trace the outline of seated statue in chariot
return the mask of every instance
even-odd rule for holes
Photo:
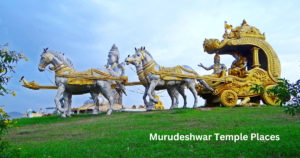
[[[241,77],[245,77],[247,74],[247,69],[246,71],[247,65],[247,59],[239,54],[237,53],[233,53],[232,55],[235,59],[232,64],[230,69],[229,70],[229,75],[231,75]]]
[[[209,70],[213,69],[214,70],[212,75],[211,76],[219,78],[223,76],[226,76],[227,66],[226,68],[225,64],[220,63],[220,57],[216,51],[216,54],[214,58],[214,64],[209,67],[206,67],[201,64],[203,63],[201,63],[197,66],[204,68],[205,70]]]

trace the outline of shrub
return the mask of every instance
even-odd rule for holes
[[[263,85],[259,85],[255,84],[255,86],[251,88],[250,87],[250,91],[253,91],[258,94],[266,93],[269,94],[271,93],[277,97],[276,103],[279,103],[282,108],[284,105],[285,111],[285,112],[290,114],[293,116],[296,114],[300,114],[299,108],[300,104],[300,94],[299,96],[300,90],[300,80],[296,81],[296,83],[290,83],[288,80],[284,79],[278,79],[277,85],[270,89],[265,89],[265,86]]]
[[[8,43],[4,45],[5,49],[0,44],[0,95],[4,96],[6,94],[13,94],[11,95],[16,96],[15,92],[4,88],[4,85],[7,85],[11,78],[12,77],[8,76],[8,72],[10,72],[15,73],[14,68],[17,66],[11,64],[17,63],[20,59],[24,59],[28,62],[28,58],[23,56],[22,51],[20,53],[16,53],[16,51],[7,51],[7,47],[11,43]],[[9,128],[13,128],[13,124],[17,123],[16,121],[12,123],[9,119],[10,115],[9,117],[2,107],[1,109],[0,107],[0,157],[6,157],[4,158],[15,157],[20,157],[20,147],[19,149],[15,149],[11,147],[8,141],[3,141],[2,138],[3,134],[7,133]],[[4,105],[1,106],[4,107]]]

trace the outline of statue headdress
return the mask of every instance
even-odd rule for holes
[[[120,52],[119,54],[118,48],[114,43],[113,45],[109,53],[110,53],[117,56],[118,57],[118,61],[120,57]]]
[[[220,59],[220,55],[219,57],[218,52],[215,53],[214,61],[215,63],[217,59]]]

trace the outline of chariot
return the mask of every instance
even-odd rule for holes
[[[280,77],[281,71],[281,67],[279,59],[276,53],[271,46],[265,40],[265,33],[262,34],[256,27],[251,26],[244,20],[241,26],[233,28],[225,22],[225,32],[223,36],[223,40],[221,42],[217,39],[205,39],[203,46],[206,53],[211,54],[217,52],[220,56],[228,54],[233,55],[234,53],[242,57],[247,63],[245,72],[240,74],[235,74],[228,72],[223,73],[218,77],[211,77],[204,80],[214,89],[213,93],[207,91],[200,85],[196,85],[198,94],[200,96],[206,100],[206,106],[217,106],[221,104],[227,107],[232,107],[236,105],[239,99],[245,99],[241,102],[244,103],[251,102],[258,106],[261,100],[266,104],[271,105],[276,105],[277,98],[271,94],[264,93],[260,95],[250,90],[255,84],[264,85],[266,89],[272,88]],[[231,33],[227,33],[227,29],[231,29]]]
[[[235,64],[234,61],[228,73],[224,70],[219,74],[200,76],[190,67],[185,65],[168,68],[161,66],[155,62],[151,54],[143,47],[140,49],[135,49],[135,54],[124,59],[126,63],[135,65],[140,82],[128,82],[127,76],[120,75],[118,76],[111,76],[94,69],[89,70],[88,73],[94,71],[100,75],[96,76],[87,74],[77,73],[58,74],[56,76],[68,78],[68,84],[70,79],[74,78],[74,85],[77,87],[84,84],[92,82],[92,80],[97,80],[101,81],[110,80],[121,82],[124,86],[140,85],[144,85],[145,91],[143,99],[149,110],[154,110],[154,103],[158,103],[158,100],[154,98],[154,90],[167,89],[172,101],[171,108],[178,108],[178,92],[184,97],[184,107],[187,105],[186,98],[184,91],[184,86],[191,90],[195,99],[193,108],[197,108],[197,94],[206,100],[206,106],[218,106],[221,104],[227,107],[234,107],[240,98],[244,100],[239,104],[244,106],[251,105],[259,105],[261,100],[266,104],[271,105],[276,105],[277,98],[270,93],[259,94],[249,90],[256,85],[262,85],[267,89],[271,88],[276,85],[281,73],[281,68],[279,59],[276,53],[270,45],[265,41],[266,37],[255,27],[248,25],[244,19],[241,26],[233,28],[225,22],[225,32],[221,42],[217,39],[205,39],[203,46],[205,52],[212,54],[216,52],[220,55],[232,55],[236,57]],[[28,83],[23,77],[24,87],[32,89],[60,89],[56,86],[41,86],[33,81]],[[108,88],[122,87],[122,84],[113,84]],[[146,99],[147,94],[151,103],[149,105]],[[195,78],[200,83],[195,85]],[[218,73],[221,64],[219,62]],[[231,30],[230,34],[226,30]]]

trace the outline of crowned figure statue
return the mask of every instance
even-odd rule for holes
[[[105,65],[107,69],[110,69],[110,74],[113,74],[113,76],[118,76],[118,77],[126,75],[125,74],[125,62],[119,63],[120,54],[117,46],[114,44],[108,54],[107,65]],[[123,105],[122,104],[122,93],[119,93],[119,97],[115,98],[115,99],[114,103]],[[118,87],[116,87],[116,90],[111,91],[114,93],[117,93],[113,95],[117,95]],[[111,82],[114,84],[117,82],[113,81]]]
[[[222,76],[226,76],[227,66],[226,68],[225,64],[221,64],[220,61],[220,57],[216,51],[214,59],[214,64],[209,67],[206,67],[201,64],[203,63],[201,63],[197,66],[204,68],[205,70],[209,70],[213,69],[213,74],[211,76],[219,78]]]
[[[232,75],[240,77],[244,77],[247,73],[246,69],[247,67],[247,59],[239,54],[235,52],[235,53],[232,54],[232,55],[235,59],[232,64],[230,69],[229,70],[229,75]]]
[[[117,76],[124,76],[125,74],[125,64],[124,62],[120,63],[119,62],[120,54],[117,46],[114,44],[109,52],[107,62],[106,68],[109,68],[110,65],[110,69],[114,71],[115,72]]]

